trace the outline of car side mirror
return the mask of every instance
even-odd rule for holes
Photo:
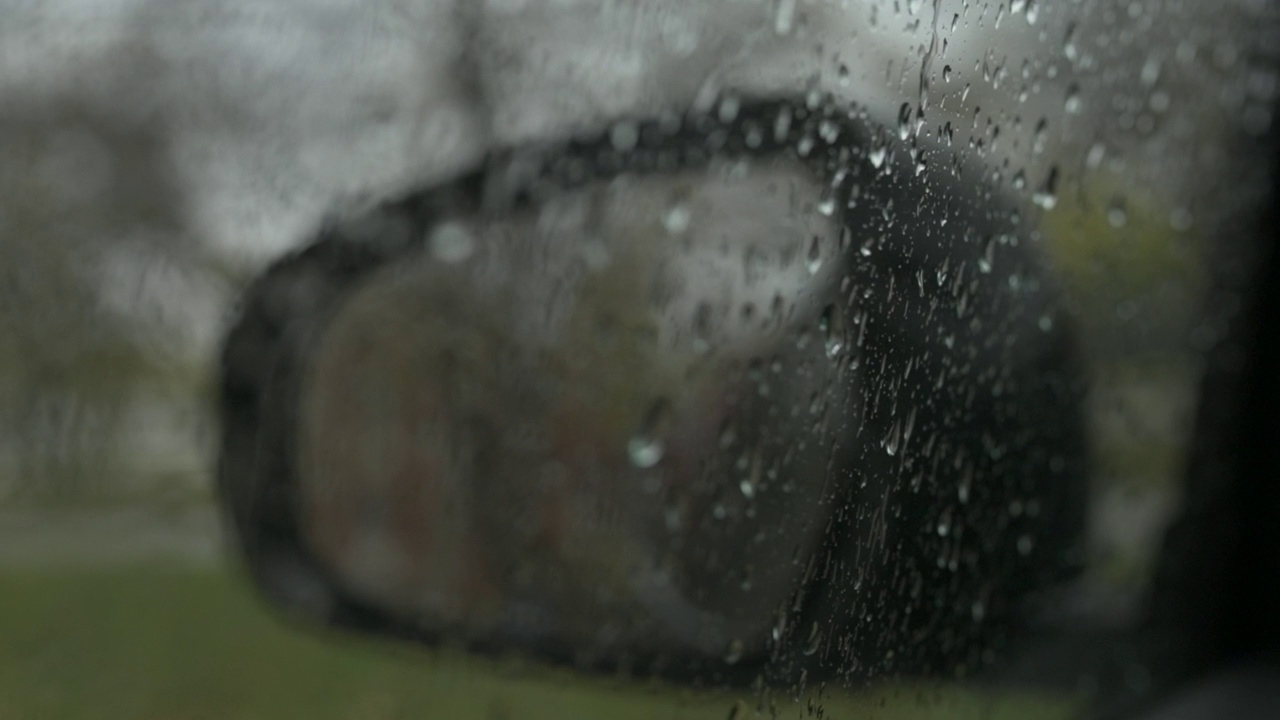
[[[990,661],[992,642],[1035,592],[1070,577],[1079,561],[1087,465],[1078,363],[1050,272],[973,168],[923,166],[920,149],[879,130],[853,109],[830,102],[727,99],[703,114],[616,123],[594,136],[496,153],[471,174],[333,224],[309,247],[279,262],[249,289],[223,354],[220,489],[240,546],[257,583],[277,604],[317,621],[434,643],[458,641],[480,652],[518,651],[584,669],[748,683],[762,672],[858,675],[938,671]]]

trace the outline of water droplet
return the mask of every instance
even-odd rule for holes
[[[1056,207],[1057,201],[1058,168],[1055,166],[1050,169],[1044,185],[1033,195],[1033,201],[1037,206],[1046,211],[1052,210]]]
[[[1025,556],[1023,557],[1030,555],[1034,547],[1034,541],[1030,535],[1023,535],[1017,539],[1017,549],[1020,555]]]
[[[718,437],[718,441],[720,449],[728,449],[737,441],[737,434],[736,427],[731,417],[725,421]]]
[[[897,454],[901,441],[901,425],[896,420],[882,441],[882,447],[890,457]]]
[[[1074,42],[1074,38],[1077,26],[1075,22],[1071,22],[1068,26],[1063,39],[1063,54],[1069,61],[1074,62],[1079,58],[1079,52],[1077,47]]]
[[[951,513],[949,509],[940,516],[936,525],[936,531],[939,537],[946,537],[950,534],[951,528]]]
[[[1089,150],[1086,157],[1086,166],[1091,170],[1095,170],[1099,168],[1105,158],[1106,152],[1105,145],[1099,142],[1092,145]]]
[[[1184,207],[1179,207],[1171,211],[1169,219],[1170,227],[1177,232],[1188,232],[1193,226],[1194,221],[1191,211]]]
[[[807,256],[806,268],[810,275],[816,275],[820,270],[823,264],[823,249],[820,237],[814,237],[811,242]]]
[[[762,473],[762,454],[760,448],[756,447],[753,451],[749,461],[749,473],[747,477],[740,481],[739,488],[744,497],[749,500],[754,499],[760,484]]]
[[[836,304],[828,304],[819,319],[819,329],[823,333],[825,350],[828,357],[833,358],[837,357],[843,351],[845,330],[842,314]]]
[[[1128,218],[1127,210],[1123,198],[1113,198],[1107,210],[1107,219],[1111,227],[1118,229],[1123,227],[1127,224]]]
[[[806,656],[811,656],[817,653],[823,639],[820,623],[814,622],[812,626],[803,651]]]
[[[1069,114],[1079,114],[1082,110],[1082,102],[1080,96],[1080,89],[1078,85],[1073,84],[1068,87],[1064,107],[1065,111]]]
[[[1046,314],[1041,316],[1038,322],[1039,329],[1044,332],[1052,331],[1054,324],[1053,318],[1049,315]]]
[[[972,605],[971,610],[972,617],[975,622],[982,622],[985,616],[985,608],[984,603],[980,600],[975,600]]]
[[[778,4],[775,16],[775,32],[779,35],[787,35],[792,31],[794,23],[796,0],[778,0]]]
[[[680,508],[676,507],[668,507],[664,512],[664,521],[667,529],[671,532],[675,532],[679,530],[683,527],[683,520]]]
[[[943,67],[942,75],[944,82],[950,82],[951,78],[952,70],[951,66],[948,64]]]
[[[662,442],[658,439],[639,436],[631,438],[628,444],[628,454],[633,464],[637,467],[644,469],[655,466],[661,460],[664,450]]]
[[[823,120],[820,124],[818,130],[819,136],[825,141],[830,144],[835,143],[839,138],[841,130],[838,124],[829,120]]]
[[[788,622],[788,617],[785,604],[778,610],[774,624],[771,630],[771,637],[774,642],[778,642],[782,640],[787,630]]]
[[[452,264],[464,261],[472,255],[475,249],[475,239],[469,230],[460,223],[456,222],[445,222],[432,230],[428,240],[429,249],[433,257],[442,262]]]
[[[867,158],[874,168],[879,169],[883,167],[887,154],[887,149],[883,144],[872,148]]]
[[[634,149],[638,143],[639,139],[639,132],[638,128],[634,123],[623,121],[614,124],[610,130],[610,142],[614,149],[620,152],[628,152]]]
[[[1168,92],[1158,90],[1152,93],[1149,99],[1148,104],[1152,111],[1158,114],[1162,114],[1169,110],[1172,100]]]
[[[1140,73],[1140,80],[1143,84],[1148,87],[1155,85],[1159,78],[1161,73],[1161,63],[1158,57],[1150,57],[1144,64]]]
[[[745,653],[745,646],[742,640],[735,639],[730,642],[727,647],[725,652],[724,659],[728,664],[735,664],[740,661]]]
[[[779,112],[774,124],[774,137],[775,141],[780,143],[785,141],[790,131],[793,119],[792,112],[790,107],[784,106]]]
[[[988,274],[992,271],[994,264],[994,257],[997,241],[995,237],[991,237],[987,242],[983,256],[979,258],[978,263],[979,271],[984,274]]]
[[[911,121],[912,109],[910,104],[904,102],[900,107],[898,118],[898,133],[901,140],[907,140],[911,135],[911,129],[912,123]]]
[[[642,420],[640,429],[628,442],[627,450],[630,460],[635,467],[646,469],[655,466],[663,459],[665,447],[662,437],[667,431],[671,421],[671,405],[666,399],[658,399],[649,409]]]
[[[729,96],[722,99],[719,105],[718,112],[719,120],[723,123],[729,123],[734,121],[738,116],[741,106],[740,100],[734,96]]]
[[[1033,153],[1038,155],[1043,153],[1047,145],[1048,127],[1048,120],[1043,118],[1038,121],[1034,131],[1033,142]]]
[[[688,230],[691,220],[691,212],[688,206],[682,203],[677,203],[670,208],[663,218],[663,225],[665,230],[671,235],[680,235]]]

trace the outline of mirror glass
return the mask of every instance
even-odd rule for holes
[[[834,220],[814,209],[822,194],[814,180],[783,161],[752,166],[724,163],[699,171],[595,183],[509,215],[444,218],[422,237],[423,251],[366,279],[339,308],[312,359],[302,395],[299,478],[306,532],[317,551],[360,596],[443,628],[518,642],[553,642],[587,653],[675,650],[711,657],[761,653],[773,618],[797,587],[824,528],[826,477],[837,433],[850,421],[840,271],[845,259]]]
[[[300,542],[341,600],[413,632],[493,651],[515,650],[580,667],[687,677],[689,672],[801,674],[810,670],[864,676],[993,662],[992,646],[1011,623],[1034,622],[1036,597],[1060,591],[1080,566],[1088,454],[1083,435],[1083,381],[1073,332],[1042,254],[1017,235],[1001,195],[960,164],[902,172],[915,149],[874,130],[853,108],[819,101],[749,101],[728,97],[708,112],[673,121],[619,122],[601,136],[496,156],[477,175],[415,194],[329,228],[311,251],[281,264],[251,296],[243,327],[260,311],[288,326],[275,361],[293,391],[269,403],[284,435],[267,435],[287,474],[265,476],[291,493]],[[247,374],[270,353],[242,362],[234,338],[227,357]],[[354,251],[378,258],[349,268],[339,258]]]

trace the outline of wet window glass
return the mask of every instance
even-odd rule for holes
[[[536,0],[225,3],[57,1],[0,8],[0,634],[0,717],[685,717],[1056,718],[1103,712],[1136,716],[1203,664],[1206,651],[1155,622],[1184,606],[1177,527],[1205,498],[1190,484],[1206,376],[1245,311],[1270,239],[1256,229],[1270,199],[1280,20],[1273,3],[1013,0]]]

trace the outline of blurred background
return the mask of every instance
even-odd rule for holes
[[[1098,460],[1090,534],[1091,598],[1123,624],[1142,599],[1163,528],[1176,510],[1201,361],[1235,308],[1204,305],[1208,285],[1237,278],[1253,262],[1247,237],[1238,231],[1266,190],[1267,169],[1253,149],[1270,126],[1277,91],[1275,11],[1265,2],[969,0],[756,0],[722,3],[493,0],[471,4],[424,0],[288,0],[268,3],[135,0],[0,0],[0,718],[749,717],[779,711],[783,717],[1065,717],[1079,696],[916,683],[855,695],[743,697],[584,680],[561,674],[307,632],[283,623],[255,598],[225,546],[210,484],[217,430],[211,407],[217,347],[243,286],[275,256],[302,243],[323,220],[404,188],[451,176],[496,142],[559,134],[620,111],[682,105],[703,87],[672,71],[774,93],[819,88],[850,98],[899,131],[937,138],[962,158],[975,159],[1023,201],[1026,236],[1044,247],[1065,284],[1091,367],[1090,414]],[[540,88],[563,103],[485,96],[484,88]],[[540,63],[530,49],[563,46]]]

